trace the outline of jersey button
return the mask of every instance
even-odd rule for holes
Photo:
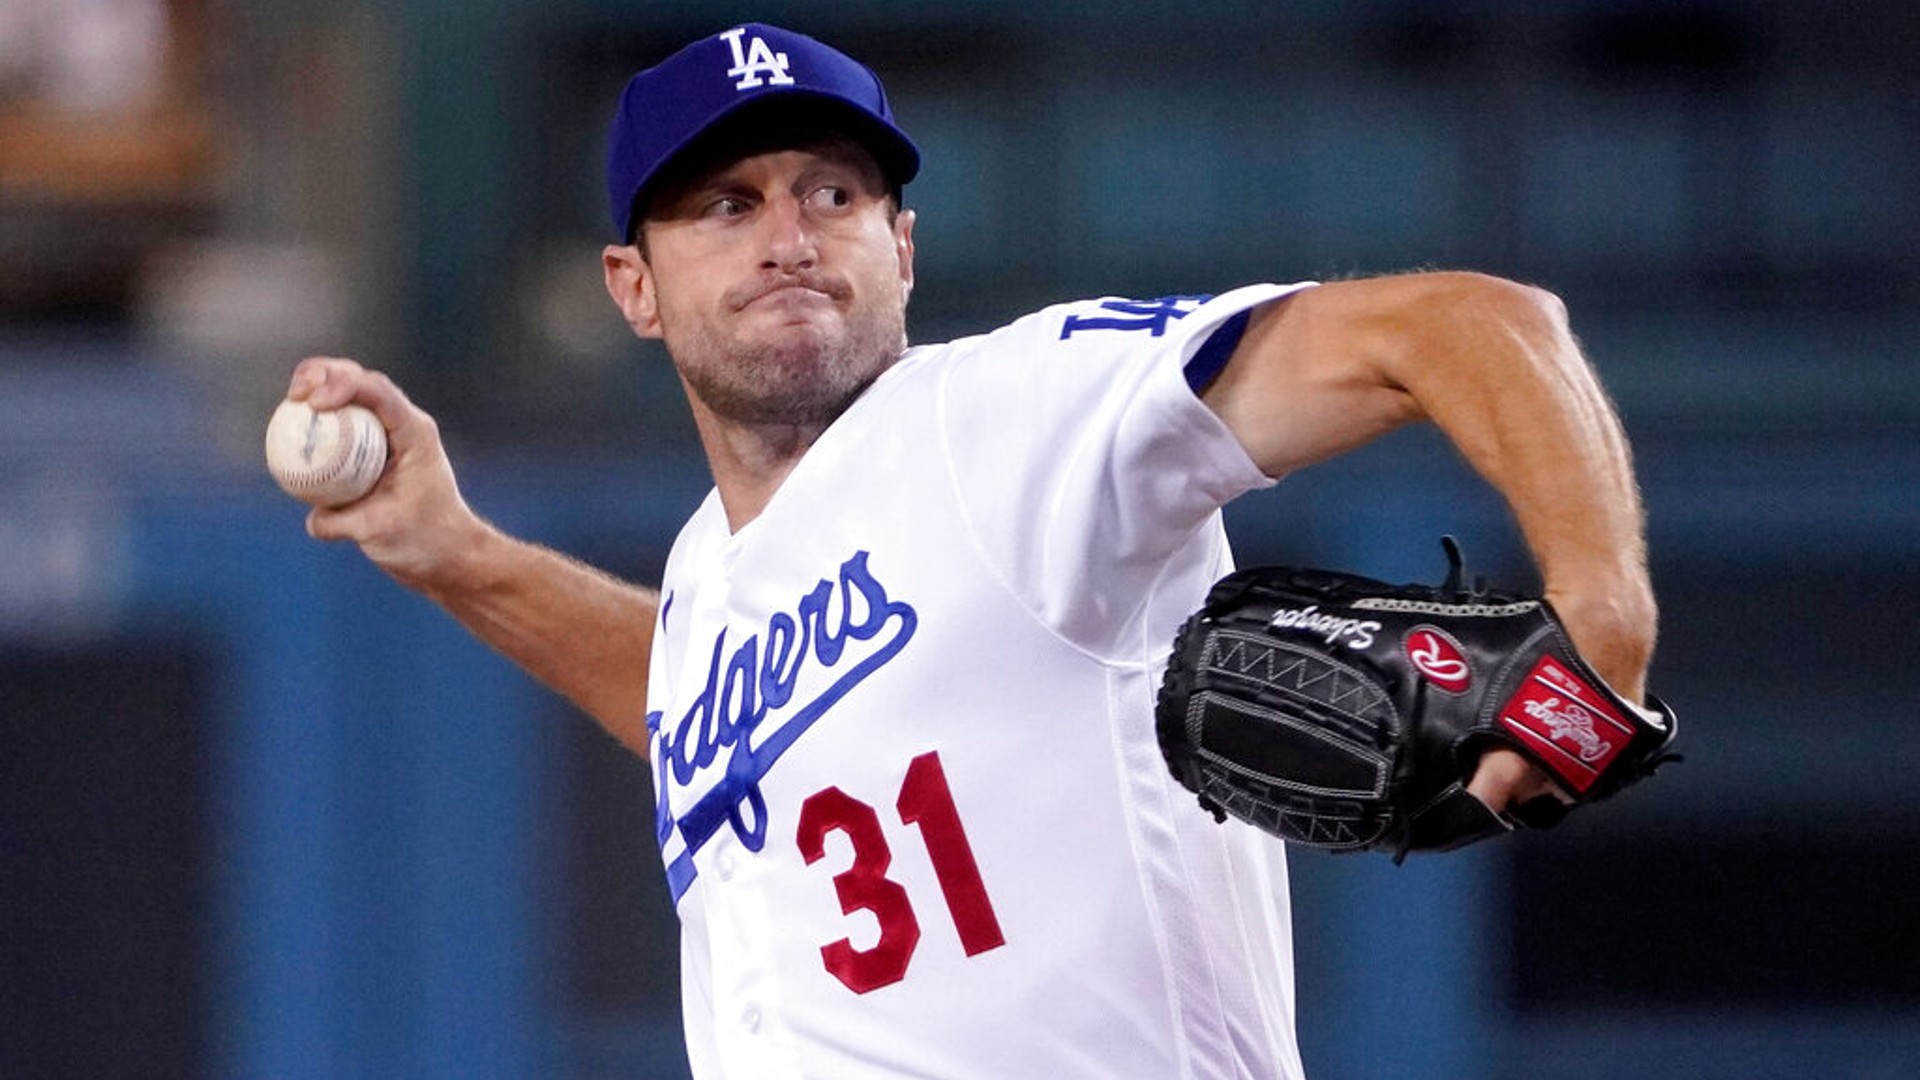
[[[730,881],[733,876],[735,868],[735,862],[730,854],[722,853],[717,857],[716,866],[719,877],[724,881]]]
[[[761,1014],[757,1006],[749,1005],[743,1012],[741,1019],[744,1027],[751,1034],[757,1034],[761,1024]]]

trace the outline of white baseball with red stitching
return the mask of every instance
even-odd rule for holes
[[[306,504],[324,507],[339,507],[358,500],[371,490],[384,470],[388,449],[385,431],[377,416],[364,406],[348,405],[336,410],[317,412],[303,402],[283,401],[276,409],[266,430],[265,451],[269,472],[284,491]]]

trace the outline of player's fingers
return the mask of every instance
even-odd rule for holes
[[[388,433],[393,452],[397,455],[422,447],[437,446],[439,441],[438,426],[431,416],[413,404],[404,392],[383,372],[368,372],[360,382],[359,391],[352,400],[371,409],[377,416]]]
[[[373,411],[387,431],[394,456],[416,448],[437,445],[439,429],[430,416],[415,406],[403,391],[384,373],[368,369],[351,359],[334,357],[310,357],[297,364],[289,385],[288,397],[294,400],[304,400],[318,412],[336,409],[348,404],[359,404]]]
[[[1566,801],[1565,796],[1543,771],[1513,750],[1497,747],[1482,754],[1466,790],[1498,813],[1544,795],[1552,795]]]
[[[373,410],[389,430],[405,421],[412,404],[403,391],[384,373],[368,369],[352,359],[334,357],[309,357],[295,366],[287,396],[294,400],[304,400],[317,411],[333,410],[348,404],[358,404]]]
[[[383,373],[371,370],[349,361],[339,365],[329,364],[318,366],[324,377],[309,393],[307,401],[315,410],[324,411],[352,404],[362,405],[374,411],[390,430],[412,405],[394,382]]]
[[[352,538],[342,525],[341,516],[338,512],[323,508],[314,508],[309,511],[305,521],[306,531],[311,538],[323,541],[347,540]]]
[[[348,541],[364,544],[391,528],[391,513],[379,511],[372,504],[373,497],[379,490],[376,485],[375,491],[359,500],[336,507],[312,507],[306,517],[306,530],[311,538],[324,541]]]
[[[286,396],[290,400],[307,401],[317,409],[334,409],[352,398],[354,383],[365,374],[365,369],[355,361],[340,357],[315,356],[306,358],[297,364],[292,372]]]

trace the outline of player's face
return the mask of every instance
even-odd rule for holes
[[[896,211],[879,169],[865,151],[846,141],[836,140],[805,148],[752,154],[700,173],[660,194],[648,211],[635,310],[627,312],[640,334],[663,338],[679,372],[698,403],[722,418],[743,423],[823,426],[841,413],[906,347],[904,311],[912,282],[912,212]]]

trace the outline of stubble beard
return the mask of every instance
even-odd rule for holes
[[[905,347],[904,296],[879,298],[848,313],[844,334],[832,335],[813,325],[781,327],[777,333],[757,339],[727,334],[710,322],[701,321],[684,336],[669,334],[670,351],[680,375],[701,405],[723,420],[752,427],[795,427],[821,430],[842,414],[901,353]]]

